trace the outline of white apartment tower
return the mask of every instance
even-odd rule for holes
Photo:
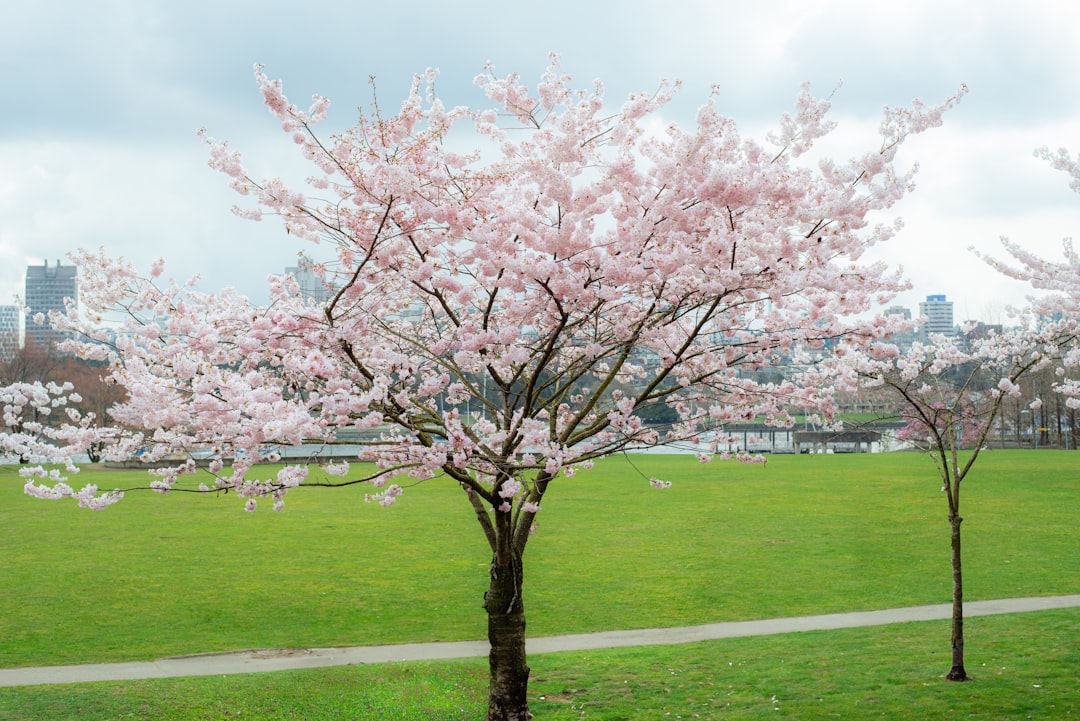
[[[953,302],[946,300],[946,295],[928,295],[925,302],[920,302],[919,307],[920,316],[927,318],[920,333],[921,339],[926,340],[930,334],[941,334],[947,336],[955,336],[955,329],[953,317]]]

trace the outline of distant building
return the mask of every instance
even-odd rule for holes
[[[13,305],[2,305],[0,309],[0,361],[8,361],[12,359],[20,348],[20,335],[22,314],[20,307]]]
[[[315,273],[308,264],[302,262],[299,266],[285,267],[286,274],[293,276],[300,290],[300,295],[308,302],[318,305],[323,305],[331,298],[332,287]]]
[[[919,303],[919,314],[926,319],[920,333],[920,338],[925,341],[931,334],[941,334],[947,336],[955,335],[955,329],[953,317],[953,303],[947,300],[945,295],[928,295],[925,302]]]
[[[968,351],[972,350],[977,341],[985,339],[993,335],[1000,336],[1003,332],[1003,326],[1000,324],[987,324],[980,321],[970,321],[965,325],[970,325],[970,329],[963,340],[964,349]]]
[[[414,302],[406,306],[386,315],[385,319],[389,321],[400,321],[411,325],[422,322],[428,311],[426,306],[420,302]]]
[[[909,348],[916,339],[916,329],[910,329],[910,330],[898,332],[889,337],[889,341],[895,344],[902,350]],[[905,320],[912,320],[912,315],[910,309],[903,306],[896,305],[888,307],[884,310],[883,315],[887,317],[898,316]]]
[[[47,260],[42,266],[28,266],[26,271],[24,301],[29,313],[25,328],[26,345],[52,350],[57,342],[63,339],[63,335],[54,331],[48,323],[47,318],[50,311],[65,311],[65,299],[71,299],[77,303],[77,288],[76,283],[77,269],[74,265],[64,266],[58,260],[55,266],[50,267]],[[42,324],[37,324],[32,320],[38,312],[46,316],[46,321]]]

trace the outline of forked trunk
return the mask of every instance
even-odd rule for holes
[[[492,562],[490,587],[485,596],[485,608],[488,614],[488,634],[490,646],[489,663],[490,676],[487,721],[526,721],[533,717],[528,709],[527,688],[530,671],[526,661],[525,638],[526,623],[522,592],[522,565],[520,555],[509,550],[501,563],[497,556]]]
[[[957,513],[950,514],[952,571],[953,583],[952,619],[951,643],[952,659],[952,665],[946,676],[947,681],[963,681],[968,680],[964,664],[963,603],[962,569],[961,560],[961,535],[960,530],[962,519]]]

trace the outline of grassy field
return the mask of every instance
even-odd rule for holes
[[[168,655],[254,647],[313,646],[483,638],[484,620],[480,605],[489,553],[459,491],[438,480],[413,488],[390,510],[364,504],[361,489],[294,491],[284,512],[242,513],[238,499],[134,494],[101,514],[25,497],[14,468],[1,467],[0,489],[0,666],[148,659]],[[526,555],[526,599],[532,635],[685,624],[946,602],[950,593],[946,508],[931,462],[919,454],[775,456],[765,467],[715,463],[702,466],[686,456],[640,456],[611,460],[552,488]],[[1080,493],[1080,454],[1058,451],[985,453],[964,487],[966,599],[1080,592],[1080,542],[1074,529]],[[420,685],[447,683],[433,697],[460,685],[463,699],[484,689],[475,663],[433,665],[410,682]],[[328,702],[374,680],[330,681],[376,670],[347,669],[289,676],[297,684],[328,683]],[[606,653],[614,676],[659,652],[647,649]],[[920,657],[940,659],[947,648],[947,625],[926,634]],[[761,652],[792,679],[812,668],[785,660],[795,650]],[[841,669],[833,633],[804,648]],[[105,487],[132,482],[103,469],[85,477]],[[1076,648],[1078,614],[1060,613],[1060,624]],[[559,677],[558,660],[534,662],[539,678]],[[0,694],[0,710],[24,697],[52,693],[40,690]],[[152,684],[117,685],[119,695],[138,692],[165,693]],[[690,670],[700,662],[674,648],[671,663]],[[865,630],[852,644],[878,645],[883,630]],[[590,662],[580,685],[609,683]],[[655,475],[675,482],[667,491],[652,490],[643,478]],[[935,682],[948,664],[939,669],[917,669],[919,684]],[[874,661],[862,675],[891,674],[891,665]],[[372,718],[455,718],[451,713],[415,714]],[[205,693],[217,699],[212,680],[172,683],[207,684]],[[980,620],[971,622],[969,650],[977,640]],[[400,698],[400,688],[390,682],[386,698]],[[767,649],[777,639],[745,641]],[[300,713],[271,718],[319,718]],[[591,708],[613,709],[610,698]],[[417,673],[398,666],[390,674]]]
[[[132,493],[120,504],[98,513],[23,496],[15,471],[7,466],[0,477],[0,555],[0,666],[148,659],[168,655],[254,647],[334,645],[484,638],[485,622],[480,606],[489,552],[458,490],[436,480],[412,489],[391,509],[365,504],[360,489],[311,489],[292,493],[284,512],[243,513],[237,498]],[[950,599],[947,512],[927,458],[913,454],[775,457],[765,467],[718,463],[702,465],[685,456],[650,456],[611,460],[552,489],[526,554],[526,599],[532,635],[685,624],[935,603]],[[1080,455],[1066,452],[1011,452],[987,453],[965,487],[965,570],[967,599],[1080,592],[1080,541],[1074,529],[1080,493]],[[650,488],[638,472],[674,481],[665,492]]]
[[[540,655],[531,658],[530,707],[544,721],[671,719],[723,719],[784,721],[909,719],[922,721],[951,719],[1064,721],[1080,718],[1080,609],[970,619],[969,672],[974,680],[960,685],[942,680],[948,664],[947,621],[715,641],[697,644]],[[8,721],[110,721],[121,719],[168,721],[241,718],[263,721],[474,721],[484,716],[487,667],[482,659],[462,661],[361,666],[229,676],[0,689],[0,717]]]

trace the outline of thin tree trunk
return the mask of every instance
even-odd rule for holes
[[[1077,440],[1077,411],[1073,407],[1065,411],[1068,419],[1068,424],[1065,428],[1065,431],[1068,435],[1068,441],[1066,441],[1065,447],[1076,451],[1078,447]]]
[[[952,654],[952,666],[945,678],[951,681],[961,681],[968,680],[964,664],[963,605],[963,595],[961,553],[961,528],[962,518],[955,512],[950,514],[949,520],[951,529],[951,552],[953,585],[951,646]]]
[[[492,561],[489,589],[485,595],[485,608],[488,614],[488,634],[490,646],[489,663],[490,676],[487,721],[526,721],[532,718],[527,701],[527,687],[530,670],[526,661],[525,639],[526,621],[522,593],[522,558],[514,549],[499,549]]]

